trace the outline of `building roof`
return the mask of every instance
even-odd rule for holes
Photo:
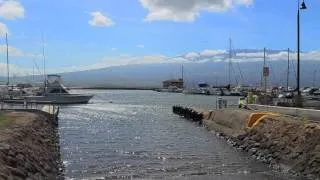
[[[179,83],[184,81],[181,79],[171,79],[169,80],[163,81],[163,83]]]

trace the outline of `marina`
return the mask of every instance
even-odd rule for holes
[[[184,180],[320,180],[320,86],[319,69],[320,65],[319,34],[320,1],[299,0],[291,2],[282,1],[234,0],[173,0],[61,1],[0,0],[0,180],[99,180],[114,179],[147,180],[151,179]]]
[[[204,128],[200,128],[172,114],[172,106],[178,104],[206,109],[211,109],[216,100],[214,96],[189,96],[173,93],[159,93],[151,91],[95,90],[86,91],[80,90],[81,93],[95,94],[91,104],[62,107],[60,111],[60,124],[59,129],[61,156],[66,168],[65,174],[67,178],[84,179],[106,178],[115,179],[129,178],[140,179],[154,179],[158,178],[175,179],[182,179],[190,177],[196,179],[235,179],[288,179],[287,175],[275,172],[266,165],[254,160],[229,146],[226,142]],[[237,104],[237,98],[228,98],[230,104]],[[114,103],[108,103],[109,99]]]

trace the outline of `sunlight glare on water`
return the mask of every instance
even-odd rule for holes
[[[213,178],[228,179],[288,179],[274,172],[265,165],[250,159],[242,153],[238,152],[224,141],[206,130],[173,114],[170,109],[174,104],[191,105],[201,108],[215,108],[215,96],[194,96],[179,94],[158,93],[150,91],[90,90],[92,91],[81,91],[81,93],[92,93],[96,95],[89,104],[62,107],[59,119],[59,129],[62,159],[64,163],[66,178],[82,178],[86,179],[107,178],[113,179],[132,178],[142,179],[163,178],[180,178],[191,177],[197,179]],[[229,101],[235,103],[238,99],[230,97]]]

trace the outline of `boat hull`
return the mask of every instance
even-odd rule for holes
[[[25,101],[29,103],[46,104],[84,104],[88,103],[93,96],[94,95],[90,95],[70,94],[65,94],[67,95],[61,94],[49,94],[51,95],[41,96],[25,96],[18,99],[14,99],[4,100],[4,102],[9,103],[24,103]]]

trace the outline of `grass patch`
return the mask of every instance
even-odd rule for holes
[[[7,127],[10,123],[11,125],[12,119],[5,114],[1,113],[0,114],[0,129]]]

